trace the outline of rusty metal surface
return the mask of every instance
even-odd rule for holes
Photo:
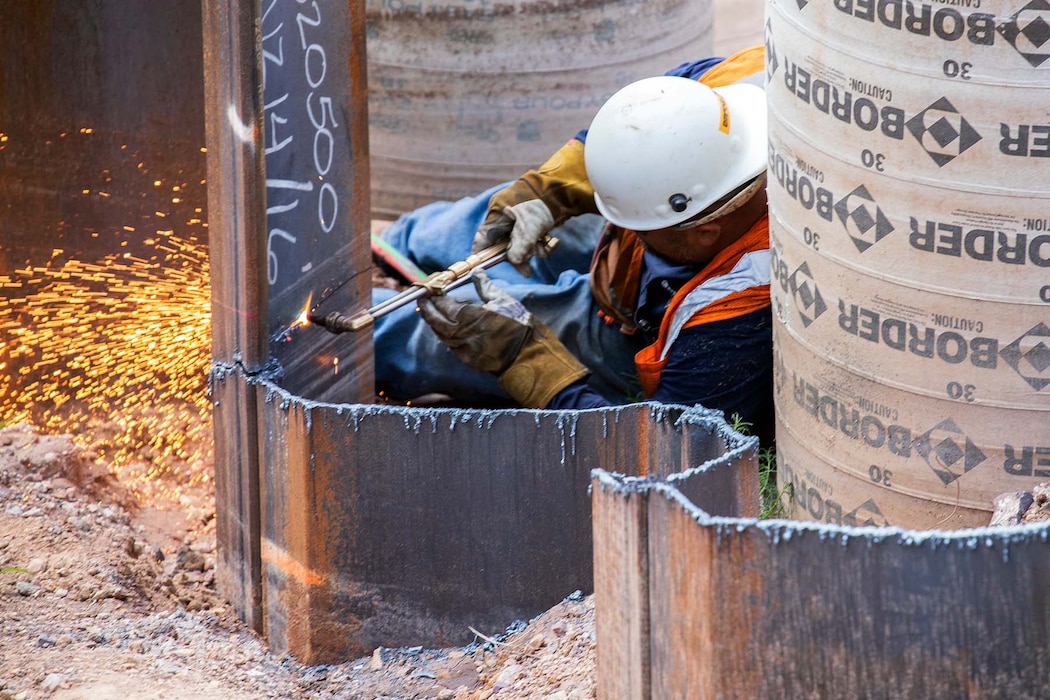
[[[258,393],[265,464],[262,479],[262,557],[267,638],[270,644],[308,662],[344,660],[382,646],[463,644],[472,638],[467,626],[498,633],[516,619],[528,619],[578,589],[588,591],[592,588],[589,474],[591,469],[681,471],[692,464],[675,463],[676,456],[709,455],[715,464],[729,464],[758,449],[754,440],[710,427],[722,418],[704,409],[643,405],[585,412],[500,411],[414,408],[308,402],[263,379],[250,379]]]
[[[170,0],[151,2],[147,13],[133,0],[42,0],[31,2],[4,2],[0,8],[0,45],[5,47],[0,68],[0,275],[28,262],[47,261],[54,248],[61,248],[85,261],[120,249],[142,255],[152,225],[175,229],[175,234],[187,236],[189,228],[206,243],[205,231],[185,223],[194,215],[192,206],[204,208],[204,174],[200,8]],[[172,207],[171,183],[184,183],[189,187],[178,206]],[[154,212],[173,210],[163,221],[155,219]]]
[[[367,137],[362,6],[354,2],[324,6],[280,0],[203,0],[204,65],[211,231],[214,421],[220,585],[243,619],[258,629],[265,629],[260,509],[266,498],[264,478],[274,479],[269,494],[283,494],[293,483],[272,466],[275,458],[260,435],[263,408],[249,381],[263,372],[300,397],[368,402],[374,398],[370,334],[347,340],[300,328],[298,315],[323,301],[339,308],[355,308],[370,299]]]
[[[644,547],[644,574],[628,579],[602,581],[602,570],[596,569],[596,590],[606,594],[595,602],[603,617],[598,620],[599,697],[792,697],[1045,698],[1045,679],[1050,668],[1050,591],[1045,584],[1050,572],[1050,525],[946,531],[912,531],[895,528],[857,528],[717,516],[702,512],[668,484],[657,480],[630,480],[596,471],[592,480],[596,521],[608,524],[603,541],[627,541],[618,548],[627,554],[606,569],[615,572],[640,559],[634,550]],[[618,589],[622,582],[637,586],[649,604],[624,607],[618,602],[633,595]],[[638,527],[636,518],[609,518],[627,509],[644,509],[646,526]],[[652,693],[637,693],[639,674],[647,674]],[[631,650],[633,658],[619,659],[602,645]],[[649,636],[647,645],[630,640],[639,634]]]
[[[217,553],[216,570],[216,584],[219,594],[229,602],[241,620],[257,631],[262,631],[262,597],[259,525],[260,502],[257,411],[254,392],[248,389],[245,375],[216,368],[212,370],[211,392],[220,418],[216,424],[214,450],[216,463],[215,484]]]
[[[259,236],[264,256],[253,269],[264,273],[268,291],[267,322],[271,356],[281,367],[280,385],[294,394],[316,400],[371,403],[375,398],[371,333],[361,333],[337,338],[316,329],[301,330],[302,313],[351,312],[371,304],[368,125],[363,0],[340,3],[303,3],[284,0],[264,2],[259,29],[265,115],[262,126],[265,149],[265,232]]]
[[[207,132],[211,242],[213,357],[217,363],[241,363],[250,371],[257,371],[268,359],[266,304],[267,294],[265,263],[265,170],[263,156],[261,66],[258,47],[259,7],[253,0],[203,0],[204,34],[205,102]]]
[[[595,633],[601,644],[596,644],[596,668],[605,671],[594,674],[597,697],[633,699],[650,697],[652,684],[650,651],[648,505],[646,497],[610,496],[604,490],[598,489],[593,493],[594,505],[592,515],[595,601],[602,603],[595,606]]]
[[[272,0],[262,3],[261,31],[262,92],[265,106],[264,134],[266,174],[265,191],[267,222],[264,263],[268,281],[269,332],[271,336],[295,321],[307,304],[316,305],[352,280],[365,281],[343,302],[368,305],[370,288],[368,273],[370,266],[368,195],[367,89],[363,59],[364,27],[351,16],[361,2],[317,3]]]
[[[208,156],[211,246],[212,343],[216,489],[217,577],[219,588],[246,624],[262,630],[262,592],[259,541],[259,478],[261,457],[258,445],[258,412],[254,392],[247,387],[246,374],[257,372],[268,360],[264,237],[266,208],[262,138],[262,100],[258,51],[258,3],[253,0],[202,0]]]

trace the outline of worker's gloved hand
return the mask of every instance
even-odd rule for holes
[[[485,219],[475,235],[472,253],[509,239],[507,259],[522,275],[532,275],[528,262],[535,254],[546,255],[546,250],[540,242],[554,228],[574,216],[597,212],[593,188],[587,178],[583,154],[583,142],[573,139],[560,149],[539,169],[530,171],[516,181],[491,197]]]
[[[504,240],[510,239],[507,255],[507,259],[522,275],[531,276],[529,261],[536,254],[543,256],[545,252],[539,243],[555,226],[553,214],[547,206],[523,179],[519,179],[516,183],[497,193],[490,201],[486,222],[477,231],[474,248],[480,249]],[[500,199],[513,199],[531,194],[532,198],[516,204],[502,205]],[[479,242],[492,241],[479,247]]]
[[[564,388],[587,375],[588,371],[561,343],[547,326],[534,317],[521,303],[506,293],[488,278],[481,268],[472,272],[472,281],[483,303],[479,305],[444,296],[426,298],[418,304],[423,317],[439,337],[463,361],[475,369],[496,375],[502,388],[521,405],[530,408],[543,408]]]

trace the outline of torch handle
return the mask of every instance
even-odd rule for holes
[[[352,316],[334,312],[322,317],[308,314],[308,320],[335,333],[360,331],[370,326],[375,320],[401,307],[426,297],[442,295],[466,283],[471,272],[478,268],[488,268],[506,260],[508,242],[501,242],[477,252],[439,272],[433,273],[423,280],[382,302]],[[549,236],[541,243],[548,252],[557,247],[558,239]]]

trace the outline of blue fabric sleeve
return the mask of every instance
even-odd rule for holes
[[[698,79],[711,68],[724,60],[724,57],[710,57],[683,63],[666,72],[665,75],[689,78],[694,79]],[[585,144],[588,129],[585,127],[578,132],[574,137]]]
[[[725,59],[722,57],[710,57],[701,59],[695,61],[685,62],[666,72],[665,75],[683,77],[694,79],[698,79],[713,67]]]
[[[604,407],[615,405],[600,394],[588,387],[586,379],[582,379],[570,385],[554,396],[546,408],[554,410],[561,410],[566,409],[579,410]]]
[[[774,437],[772,323],[769,307],[739,317],[692,327],[682,331],[672,346],[656,392],[650,400],[670,404],[695,405],[721,410],[730,422],[736,413],[751,425],[746,432],[758,436],[763,446],[772,446]],[[583,409],[613,405],[586,387],[585,383],[577,382],[556,395],[548,407],[554,409]]]

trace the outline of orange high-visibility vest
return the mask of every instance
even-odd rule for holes
[[[636,354],[635,361],[642,389],[647,398],[655,395],[671,344],[682,330],[703,324],[737,317],[770,306],[770,261],[768,216],[763,216],[745,235],[719,253],[699,274],[694,277],[674,295],[662,319],[657,341]]]

